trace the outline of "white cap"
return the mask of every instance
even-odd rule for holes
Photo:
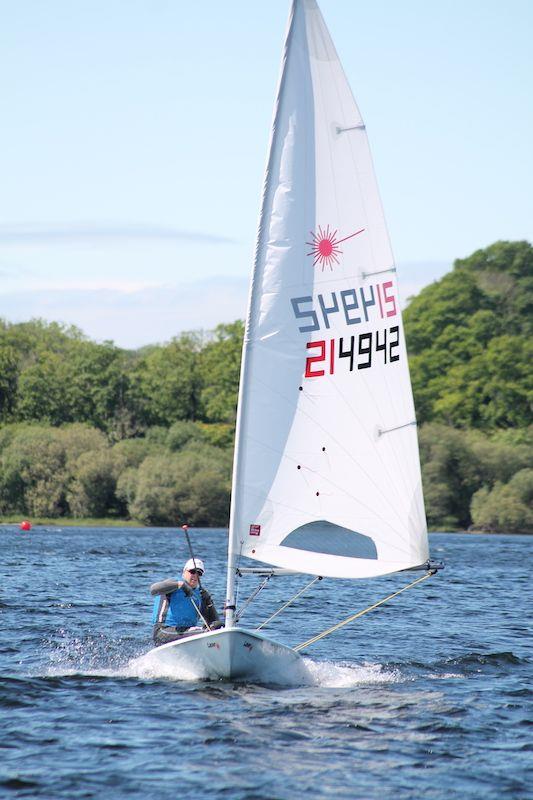
[[[191,558],[185,563],[184,567],[184,571],[189,570],[196,569],[202,572],[202,575],[205,571],[204,564],[202,560],[197,558],[193,559]]]

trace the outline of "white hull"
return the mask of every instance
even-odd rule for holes
[[[303,660],[299,654],[291,648],[271,640],[255,632],[240,628],[231,628],[202,633],[171,642],[153,649],[146,656],[151,662],[160,665],[166,673],[174,668],[177,672],[184,670],[198,679],[213,679],[246,680],[269,683],[292,683],[305,682],[308,675]]]

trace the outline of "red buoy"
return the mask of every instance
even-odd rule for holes
[[[30,531],[32,527],[31,523],[27,520],[23,520],[20,524],[19,526],[20,530],[25,531]]]

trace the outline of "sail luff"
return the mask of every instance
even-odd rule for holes
[[[256,269],[263,249],[265,212],[269,194],[271,190],[270,181],[272,161],[276,137],[277,123],[283,91],[284,80],[294,21],[294,17],[297,0],[292,0],[288,18],[275,103],[264,178],[254,256],[254,265],[250,281],[246,320],[241,362],[235,438],[228,544],[228,553],[225,624],[230,628],[234,622],[236,562],[239,554],[239,538],[236,526],[236,509],[239,498],[239,482],[242,471],[243,452],[241,432],[244,428],[247,404],[247,395],[245,389],[247,384],[249,344],[256,287]]]

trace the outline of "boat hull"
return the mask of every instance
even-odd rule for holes
[[[147,656],[151,663],[160,665],[166,674],[174,668],[177,672],[184,671],[197,679],[212,679],[241,680],[271,683],[294,683],[305,682],[308,675],[302,658],[297,652],[258,633],[241,628],[232,628],[205,632],[162,645],[150,651]]]

